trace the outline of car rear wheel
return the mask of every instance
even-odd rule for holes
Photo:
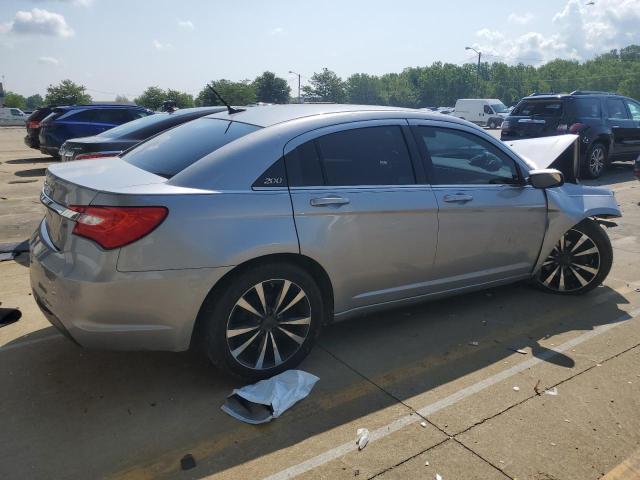
[[[604,144],[597,142],[592,145],[588,151],[583,168],[584,173],[587,177],[592,179],[599,178],[606,169],[608,152]]]
[[[320,289],[308,273],[293,264],[269,264],[245,271],[234,277],[224,291],[218,292],[219,298],[214,300],[214,306],[207,319],[206,350],[209,358],[218,368],[241,377],[252,379],[267,378],[296,366],[306,357],[315,342],[326,315]]]
[[[613,254],[610,241],[605,231],[594,220],[586,220],[567,231],[561,238],[543,264],[535,279],[536,285],[546,291],[559,294],[582,294],[588,292],[602,283],[608,274],[612,264]]]
[[[489,129],[496,129],[497,127],[496,122],[493,120],[492,119],[489,123]]]

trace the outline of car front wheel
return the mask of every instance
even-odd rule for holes
[[[214,305],[207,317],[206,350],[209,358],[218,368],[241,377],[252,379],[267,378],[296,366],[306,357],[315,342],[326,315],[320,289],[312,278],[305,270],[290,264],[271,264],[257,267],[243,272],[233,278],[224,291],[218,291],[219,299],[212,299]]]
[[[584,221],[567,231],[561,238],[543,264],[536,277],[535,282],[543,290],[559,294],[582,294],[588,292],[602,283],[608,274],[612,264],[613,254],[611,244],[607,234],[595,221],[589,219]]]

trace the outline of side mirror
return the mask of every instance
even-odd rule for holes
[[[562,186],[564,183],[564,176],[561,171],[554,169],[541,169],[539,170],[531,170],[529,173],[529,182],[533,187],[542,189]]]

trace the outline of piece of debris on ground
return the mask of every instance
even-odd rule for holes
[[[358,450],[363,450],[361,449],[365,448],[369,441],[369,433],[368,429],[364,428],[359,428],[356,433],[357,437],[356,439],[356,443],[358,446]]]

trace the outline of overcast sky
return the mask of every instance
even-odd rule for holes
[[[475,53],[464,50],[467,45],[481,49],[487,60],[538,64],[556,57],[583,60],[612,49],[640,42],[640,0],[595,0],[595,5],[587,6],[588,0],[494,0],[482,2],[475,0],[325,0],[311,3],[298,0],[180,0],[0,0],[0,71],[7,89],[23,94],[45,93],[47,85],[68,78],[85,85],[95,100],[111,100],[119,93],[133,99],[149,85],[174,88],[196,94],[208,80],[224,78],[234,80],[251,79],[267,69],[290,81],[292,88],[297,88],[297,78],[287,72],[294,69],[306,78],[326,66],[345,78],[353,73],[396,73],[408,66],[422,66],[438,61],[460,64],[476,60]]]

